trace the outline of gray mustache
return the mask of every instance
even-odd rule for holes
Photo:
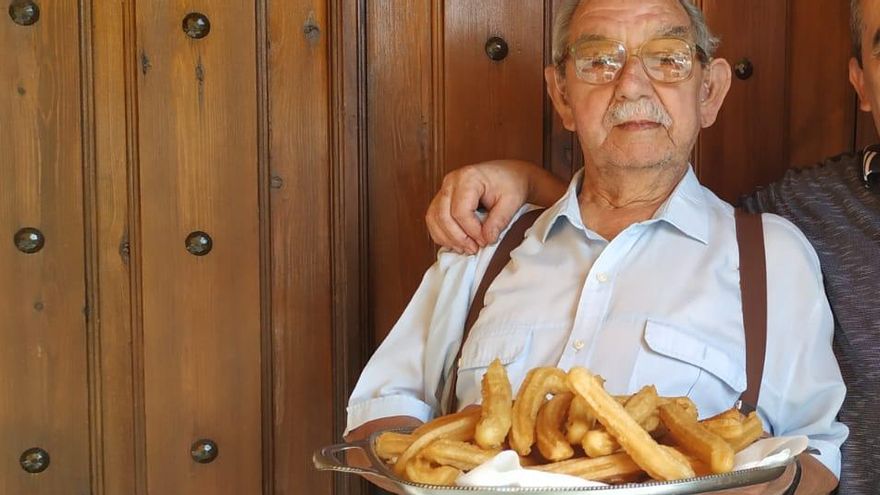
[[[641,99],[636,101],[628,101],[616,104],[607,111],[605,117],[605,124],[611,127],[633,121],[646,121],[656,123],[668,129],[672,124],[672,119],[664,108],[660,105],[650,100],[645,99]]]

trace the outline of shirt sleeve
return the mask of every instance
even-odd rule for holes
[[[461,344],[461,336],[476,283],[481,278],[497,248],[498,243],[481,249],[477,255],[470,256],[460,255],[444,249],[439,252],[437,261],[425,274],[419,287],[402,315],[365,367],[349,399],[346,431],[344,435],[369,421],[392,416],[407,416],[426,421],[437,415],[439,408],[440,390]],[[523,214],[536,207],[525,204],[515,215],[511,224]],[[510,229],[509,224],[499,238],[503,238]]]
[[[768,327],[766,359],[758,410],[772,434],[776,436],[804,435],[808,437],[810,446],[817,451],[816,457],[839,478],[840,472],[840,447],[848,435],[848,428],[835,419],[847,392],[832,348],[833,318],[825,293],[819,262],[815,252],[801,232],[791,223],[777,216],[764,214],[768,283]]]
[[[410,416],[426,422],[435,415],[437,404],[435,393],[446,364],[446,355],[453,344],[459,340],[469,301],[467,287],[473,283],[474,259],[448,252],[441,252],[436,263],[426,272],[420,285],[400,318],[366,365],[349,400],[347,425],[345,434],[367,422],[388,416]]]

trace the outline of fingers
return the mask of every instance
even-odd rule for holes
[[[521,201],[510,196],[501,196],[498,200],[491,204],[486,205],[489,209],[488,215],[483,223],[482,228],[481,237],[489,244],[496,242],[501,232],[511,221],[513,216],[522,205]]]
[[[463,179],[456,184],[450,184],[450,201],[449,214],[451,218],[467,237],[484,247],[487,243],[482,234],[482,225],[476,213],[481,203],[486,204],[486,185],[484,181],[472,174],[461,173]]]
[[[515,183],[510,183],[517,174],[487,174],[486,170],[492,170],[492,164],[483,164],[463,167],[449,173],[444,177],[441,189],[432,200],[426,214],[426,222],[432,239],[438,244],[460,253],[475,254],[478,248],[497,241],[500,233],[510,222],[513,216],[526,199],[524,190]],[[476,211],[481,204],[490,209],[486,221],[481,223]]]
[[[469,237],[450,213],[451,205],[451,191],[445,187],[431,200],[425,219],[432,240],[438,245],[451,249],[460,254],[475,254],[479,247],[473,238]]]

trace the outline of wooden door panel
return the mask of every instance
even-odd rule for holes
[[[84,248],[81,100],[78,10],[76,2],[41,2],[39,21],[26,27],[12,22],[4,3],[0,25],[0,187],[0,239],[0,397],[0,493],[56,494],[61,493],[88,493],[90,488],[87,347]],[[32,254],[21,253],[13,242],[13,234],[25,226],[38,229],[46,239],[43,248]],[[40,447],[49,453],[49,468],[39,474],[27,474],[19,465],[19,457],[26,449]]]
[[[717,56],[725,58],[734,66],[741,61],[748,59],[754,68],[752,76],[744,81],[734,76],[731,88],[716,124],[703,132],[698,153],[698,170],[701,181],[725,200],[736,201],[740,195],[753,190],[757,185],[766,184],[780,177],[787,167],[785,143],[787,133],[786,88],[786,50],[788,37],[787,2],[769,2],[758,0],[731,2],[724,0],[703,0],[703,9],[709,24],[723,41]]]
[[[467,0],[445,0],[444,32],[444,76],[443,80],[445,120],[445,172],[461,165],[499,158],[515,158],[541,164],[543,157],[544,49],[543,45],[544,7],[540,1],[521,2],[514,9],[507,0],[475,2]],[[486,44],[490,38],[501,38],[507,46],[508,54],[502,60],[494,61],[487,55]]]
[[[332,493],[332,476],[316,471],[310,460],[315,448],[338,441],[334,435],[334,407],[345,407],[334,403],[333,391],[331,257],[330,168],[328,42],[327,1],[304,0],[296,2],[269,2],[268,7],[268,121],[272,123],[269,147],[271,183],[272,281],[271,290],[274,414],[271,422],[264,424],[273,439],[274,494]]]
[[[92,27],[90,48],[91,104],[94,133],[94,155],[88,166],[92,199],[88,203],[92,220],[87,236],[92,245],[90,273],[92,277],[94,305],[92,324],[97,335],[98,349],[94,379],[101,391],[93,410],[95,427],[100,431],[94,451],[95,477],[93,494],[144,494],[138,490],[137,478],[143,476],[143,430],[135,424],[136,411],[143,412],[140,375],[141,340],[132,330],[141,326],[133,317],[133,292],[137,293],[137,265],[140,249],[137,225],[132,226],[132,218],[139,218],[130,211],[138,202],[128,199],[138,189],[129,185],[134,174],[129,174],[133,114],[135,53],[133,7],[131,2],[118,3],[86,6],[82,21]]]
[[[848,80],[848,63],[852,49],[849,25],[849,3],[824,0],[789,1],[790,21],[787,98],[789,107],[788,160],[787,167],[813,166],[822,158],[835,155],[848,150],[852,147],[856,121],[854,102],[855,94]]]
[[[143,373],[145,386],[146,482],[151,493],[217,492],[222,493],[258,493],[262,487],[261,444],[261,338],[257,144],[256,39],[253,2],[228,0],[203,7],[212,29],[204,39],[191,39],[182,30],[182,19],[192,11],[188,1],[137,2],[138,51],[139,55],[138,103],[143,321]],[[203,437],[215,441],[220,454],[212,464],[196,464],[190,457],[190,444]],[[194,231],[205,231],[213,240],[213,249],[205,256],[196,256],[185,250],[185,239]]]
[[[366,114],[368,167],[369,287],[372,327],[376,333],[374,341],[377,345],[392,327],[416,288],[424,270],[433,262],[435,249],[424,227],[424,213],[441,175],[436,146],[437,117],[443,108],[437,108],[438,75],[433,71],[443,6],[437,2],[415,2],[400,0],[367,0],[366,5]]]

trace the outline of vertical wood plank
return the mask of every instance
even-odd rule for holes
[[[0,200],[0,274],[0,398],[0,478],[0,493],[56,494],[90,492],[90,441],[85,278],[83,187],[83,137],[81,103],[79,10],[76,2],[41,2],[40,20],[29,27],[13,23],[4,6],[0,23],[0,109],[0,174],[4,188]],[[46,238],[43,249],[33,254],[24,254],[15,248],[12,234],[24,227],[38,228]],[[33,446],[47,450],[51,460],[47,470],[36,475],[26,473],[19,465],[19,455]]]
[[[137,2],[138,53],[140,64],[138,95],[142,256],[143,338],[147,484],[150,493],[220,492],[225,493],[258,493],[262,490],[261,441],[261,345],[257,138],[256,31],[254,2],[233,0],[195,5],[181,1]],[[204,39],[191,39],[182,31],[182,19],[193,10],[207,15],[212,31]],[[205,437],[218,443],[219,455],[211,464],[196,464],[190,457],[190,444]],[[188,254],[183,241],[193,231],[204,231],[213,238],[213,250],[203,258]]]
[[[544,55],[543,51],[544,17],[543,2],[522,2],[514,9],[506,0],[489,0],[478,2],[463,0],[445,0],[445,72],[442,80],[445,91],[445,144],[447,166],[454,167],[496,158],[517,158],[541,164],[543,156]],[[501,61],[492,61],[485,51],[486,42],[492,37],[501,37],[509,46],[509,54]]]
[[[272,2],[268,3],[269,73],[270,164],[272,179],[271,208],[272,249],[272,328],[274,371],[274,452],[275,472],[274,489],[276,494],[331,493],[333,476],[315,471],[311,463],[311,454],[317,447],[334,442],[334,411],[343,405],[335,403],[333,395],[331,293],[331,220],[330,207],[328,34],[327,1],[298,0],[294,2]]]
[[[92,56],[91,84],[93,97],[94,141],[95,145],[93,177],[95,194],[90,206],[94,208],[94,221],[89,233],[95,243],[94,292],[96,299],[92,312],[100,353],[97,360],[97,369],[101,398],[93,413],[98,418],[101,431],[100,443],[96,445],[101,477],[95,493],[143,493],[143,487],[137,486],[135,470],[144,453],[135,435],[135,404],[142,404],[134,396],[134,388],[131,280],[131,253],[129,185],[129,133],[132,123],[129,117],[127,93],[134,93],[132,72],[136,54],[132,46],[131,3],[119,3],[97,9],[89,4],[92,34],[89,48]]]
[[[789,166],[811,166],[825,157],[836,155],[850,148],[855,127],[854,94],[847,77],[851,46],[849,26],[849,3],[823,0],[800,0],[790,2],[789,83],[787,88],[789,103],[789,139],[788,146]]]
[[[757,185],[766,184],[781,177],[787,167],[788,111],[786,93],[787,82],[786,73],[788,30],[788,2],[752,0],[733,2],[722,0],[703,0],[703,8],[709,24],[724,41],[717,56],[728,59],[732,66],[744,58],[750,59],[754,67],[754,74],[749,80],[740,80],[735,77],[729,94],[715,125],[703,132],[699,150],[699,173],[702,183],[728,201],[736,201],[740,195],[752,191]]]
[[[433,103],[436,76],[432,73],[432,36],[438,35],[435,30],[437,12],[430,2],[412,2],[400,0],[366,0],[367,130],[369,226],[369,255],[371,326],[375,332],[374,344],[378,344],[392,327],[415,290],[424,271],[432,262],[435,249],[424,226],[424,213],[440,178],[432,159],[434,155],[433,128],[437,110]]]
[[[341,439],[347,420],[347,400],[372,349],[366,291],[368,278],[366,257],[368,238],[366,179],[367,171],[365,146],[367,128],[365,124],[366,114],[365,1],[333,0],[330,4],[330,26],[329,34],[331,94],[331,160],[332,258],[334,408],[334,439]],[[370,492],[369,484],[361,478],[338,473],[334,480],[334,493],[356,495]]]

